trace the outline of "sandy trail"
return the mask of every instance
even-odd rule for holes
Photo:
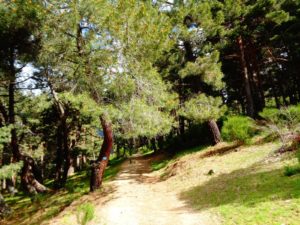
[[[168,191],[165,182],[159,182],[155,174],[150,172],[150,162],[151,158],[137,157],[127,161],[122,166],[121,171],[113,181],[109,182],[111,192],[108,190],[109,194],[103,197],[97,196],[97,192],[89,195],[88,200],[95,204],[95,211],[96,217],[91,224],[106,225],[203,225],[215,225],[216,223],[207,213],[196,212],[186,206],[183,201],[179,200],[176,193]],[[52,221],[48,224],[76,224],[76,219],[70,222],[71,218],[67,219],[60,216]]]

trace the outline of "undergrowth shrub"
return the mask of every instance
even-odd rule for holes
[[[251,118],[243,116],[232,116],[227,118],[228,119],[224,121],[224,124],[221,131],[223,139],[227,141],[239,141],[244,143],[249,144],[251,139],[255,134],[257,130],[255,127],[254,121]]]
[[[267,122],[266,127],[269,133],[275,134],[280,138],[282,145],[280,150],[284,151],[288,149],[296,150],[296,156],[298,159],[298,164],[291,166],[286,166],[284,170],[284,176],[291,176],[300,173],[300,147],[299,143],[300,139],[300,104],[294,106],[284,107],[280,109],[270,108],[265,108],[259,115],[264,118]]]
[[[297,144],[296,149],[297,147],[296,156],[298,160],[298,164],[296,165],[290,166],[286,166],[284,169],[284,175],[287,176],[292,176],[296,174],[299,174],[300,172],[300,144]]]
[[[261,117],[265,119],[266,123],[266,129],[268,133],[277,135],[280,139],[282,143],[282,149],[287,148],[291,141],[293,142],[299,138],[300,134],[300,103],[299,105],[286,107],[282,107],[281,109],[271,108],[265,108],[260,114]]]
[[[291,166],[286,166],[284,169],[284,175],[287,176],[292,176],[296,174],[299,174],[300,172],[300,165],[298,164],[299,165]]]
[[[85,203],[81,205],[77,208],[77,220],[79,224],[84,225],[88,224],[94,217],[94,206],[90,203]]]

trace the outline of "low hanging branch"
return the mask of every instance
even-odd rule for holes
[[[91,170],[90,191],[92,192],[100,188],[101,184],[102,184],[104,172],[109,160],[110,153],[112,149],[113,143],[113,137],[112,126],[110,122],[103,116],[100,117],[101,125],[103,130],[104,138],[98,159],[92,163]]]

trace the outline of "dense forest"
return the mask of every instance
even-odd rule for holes
[[[21,192],[30,197],[64,189],[70,176],[85,170],[89,178],[89,188],[92,193],[101,187],[105,170],[112,160],[124,159],[138,152],[146,152],[152,150],[156,153],[162,151],[172,155],[183,149],[203,145],[216,145],[223,141],[235,141],[239,144],[249,144],[253,135],[263,132],[282,141],[281,152],[297,149],[300,138],[300,75],[300,2],[296,0],[155,0],[151,1],[120,0],[0,0],[0,177],[1,181],[0,216],[5,217],[13,212],[5,201],[6,197]]]

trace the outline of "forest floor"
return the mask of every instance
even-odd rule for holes
[[[80,224],[77,217],[79,208],[87,204],[93,205],[94,216],[89,225],[214,225],[222,224],[273,225],[298,225],[300,216],[300,173],[289,177],[284,175],[285,167],[299,164],[294,152],[289,152],[282,154],[276,152],[280,147],[280,143],[275,141],[266,143],[260,141],[253,145],[243,146],[233,143],[221,143],[212,147],[198,147],[191,149],[186,149],[172,156],[162,155],[149,155],[132,157],[116,167],[110,166],[106,172],[107,179],[104,183],[102,189],[93,193],[88,193],[88,181],[84,174],[71,177],[66,190],[50,195],[42,196],[43,198],[31,204],[30,200],[15,198],[14,219],[8,221],[7,225],[17,224],[60,225],[75,225]]]
[[[158,225],[194,224],[199,225],[203,224],[214,225],[220,224],[275,225],[297,225],[300,217],[300,174],[289,177],[284,176],[284,168],[288,165],[294,165],[298,163],[294,153],[276,154],[276,150],[280,148],[280,143],[276,142],[262,143],[245,146],[223,143],[213,147],[199,147],[192,149],[188,149],[172,157],[150,156],[136,157],[123,163],[117,176],[111,181],[105,183],[102,191],[83,196],[74,202],[56,217],[43,224],[60,225],[77,225],[76,211],[83,203],[88,202],[94,205],[95,216],[90,225]]]
[[[105,191],[101,193],[97,192],[83,197],[68,208],[57,217],[44,224],[56,225],[67,224],[73,225],[77,223],[77,219],[74,211],[78,206],[84,202],[92,202],[95,208],[95,217],[90,224],[95,225],[169,225],[214,225],[218,224],[216,218],[213,218],[209,213],[196,211],[186,205],[184,201],[179,199],[178,193],[169,189],[166,184],[160,181],[160,177],[158,173],[152,171],[151,164],[154,160],[159,160],[160,156],[153,157],[149,156],[137,156],[128,160],[121,166],[121,170],[114,180],[105,185]]]

